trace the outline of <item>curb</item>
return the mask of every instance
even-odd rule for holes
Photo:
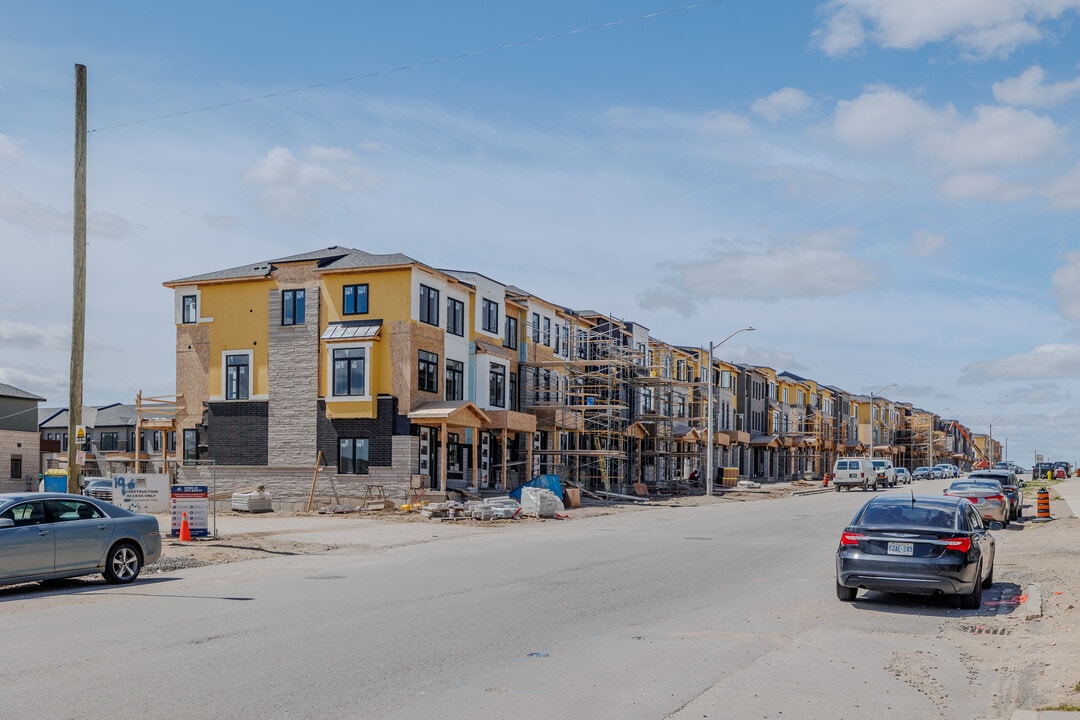
[[[1033,584],[1028,586],[1027,599],[1025,603],[1025,610],[1024,621],[1042,618],[1042,601],[1040,588]]]

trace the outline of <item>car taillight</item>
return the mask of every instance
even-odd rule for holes
[[[994,495],[990,496],[987,496],[986,499],[991,500],[995,500],[1004,502],[1005,498],[1003,495]]]
[[[969,537],[958,537],[956,538],[949,538],[945,539],[946,547],[951,550],[956,550],[960,552],[968,552],[971,547],[971,541]]]
[[[852,532],[842,532],[840,543],[842,546],[849,545],[858,545],[860,540],[865,537],[864,535]]]

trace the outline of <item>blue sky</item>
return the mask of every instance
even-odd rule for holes
[[[472,269],[567,306],[598,310],[643,324],[667,342],[703,346],[750,322],[758,332],[738,335],[718,355],[771,366],[864,394],[895,382],[885,395],[942,413],[1008,442],[1011,457],[1028,466],[1036,452],[1077,461],[1080,397],[1080,140],[1080,0],[887,0],[544,3],[402,0],[392,3],[193,2],[165,8],[145,3],[66,4],[6,3],[0,29],[0,380],[66,405],[70,310],[74,63],[88,65],[90,145],[86,401],[98,404],[174,392],[174,327],[167,280],[334,245],[409,255],[434,266]]]

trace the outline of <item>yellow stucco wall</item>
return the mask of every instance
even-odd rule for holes
[[[252,397],[266,397],[268,393],[268,292],[275,285],[269,280],[263,279],[258,281],[215,285],[200,285],[200,318],[213,318],[213,329],[210,333],[207,386],[207,395],[212,398],[224,396],[222,366],[222,352],[234,350],[251,350]]]

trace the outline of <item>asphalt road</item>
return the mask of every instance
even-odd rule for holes
[[[989,712],[993,689],[972,681],[961,653],[939,635],[942,619],[982,613],[958,610],[950,601],[872,595],[853,604],[835,598],[833,556],[840,531],[869,493],[855,491],[767,501],[651,510],[563,522],[516,524],[469,535],[380,549],[362,548],[193,569],[116,588],[94,582],[47,592],[6,590],[0,597],[0,627],[4,641],[0,704],[24,717],[65,718],[526,718],[886,718],[983,717]],[[919,688],[898,679],[898,665],[930,664],[936,687]],[[939,492],[944,482],[917,482],[916,490]],[[438,526],[415,525],[421,535]]]

